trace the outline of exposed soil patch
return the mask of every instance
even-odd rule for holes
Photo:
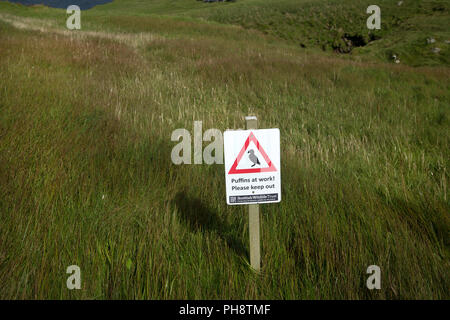
[[[335,52],[344,54],[349,53],[356,47],[364,47],[369,43],[380,38],[380,37],[373,34],[370,34],[368,38],[360,34],[353,34],[345,33],[342,37],[338,39],[333,42],[332,47]]]

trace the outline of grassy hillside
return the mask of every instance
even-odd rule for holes
[[[393,54],[397,56],[402,64],[414,66],[450,65],[450,31],[448,25],[450,18],[450,2],[441,0],[433,1],[411,0],[398,1],[381,0],[376,3],[381,9],[381,30],[367,30],[366,21],[369,16],[366,12],[367,7],[373,3],[369,0],[246,0],[222,3],[205,3],[193,0],[151,0],[124,0],[98,6],[83,13],[85,20],[84,28],[129,32],[146,32],[154,29],[172,36],[174,32],[171,28],[172,19],[187,21],[206,21],[238,26],[268,35],[297,47],[318,49],[347,55],[368,61],[374,60],[394,63]],[[61,12],[43,7],[25,9],[17,7],[15,14],[51,17],[63,26],[65,17],[61,16]],[[192,26],[188,24],[183,27],[185,34]],[[434,38],[436,42],[428,43],[427,38]],[[432,52],[435,47],[440,49],[439,53]],[[199,33],[204,33],[200,28]]]
[[[243,0],[227,6],[217,6],[211,9],[198,10],[188,14],[195,17],[204,17],[209,20],[240,25],[246,28],[259,30],[266,34],[270,34],[302,47],[319,47],[323,50],[367,56],[384,61],[392,61],[392,54],[399,56],[402,62],[411,65],[435,65],[444,64],[449,65],[450,61],[449,44],[444,41],[450,39],[450,31],[448,26],[450,3],[446,1],[424,1],[416,0],[402,1],[399,6],[399,1],[382,0],[375,3],[381,8],[381,30],[367,30],[366,21],[369,16],[366,12],[367,7],[375,2],[365,0],[342,1],[338,0],[303,0],[299,1],[285,0]],[[433,46],[441,47],[442,51],[438,54],[434,54],[425,40],[430,37],[434,37],[437,41]]]
[[[269,7],[267,2],[251,0],[214,4],[183,0],[167,2],[157,1],[118,0],[82,13],[82,31],[65,30],[65,11],[40,7],[27,8],[0,1],[0,284],[0,298],[109,299],[217,298],[226,299],[449,299],[449,259],[449,111],[450,91],[447,49],[442,43],[450,30],[440,23],[449,10],[432,10],[434,1],[410,6],[417,8],[396,26],[403,36],[381,30],[380,39],[344,55],[321,50],[321,46],[330,42],[337,27],[344,33],[354,32],[338,21],[349,21],[340,8],[347,4],[351,13],[362,1],[304,1],[307,12],[287,0]],[[172,130],[185,127],[193,133],[193,120],[203,120],[203,128],[235,129],[244,127],[243,116],[258,115],[260,128],[280,127],[282,148],[283,201],[277,205],[261,205],[262,251],[262,273],[256,276],[248,266],[248,219],[245,206],[226,206],[223,165],[173,165],[170,159]],[[323,21],[336,16],[336,28],[327,30],[312,28],[303,34],[295,21],[291,26],[278,13],[285,6],[297,21]],[[442,49],[440,55],[418,57],[431,48],[424,46],[411,53],[407,47],[427,36],[430,29]],[[366,288],[366,268],[374,263],[382,269],[382,289],[371,291]],[[82,273],[82,291],[66,289],[67,266],[79,265]],[[401,50],[399,65],[383,57],[388,50]],[[256,23],[274,19],[266,28]],[[365,17],[365,8],[354,19]]]

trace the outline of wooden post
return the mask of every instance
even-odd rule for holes
[[[250,263],[253,269],[258,272],[260,271],[260,223],[259,208],[259,204],[249,204],[249,228],[250,250]],[[247,129],[257,129],[257,116],[249,116],[245,117]]]

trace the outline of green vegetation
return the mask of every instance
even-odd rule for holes
[[[245,0],[222,3],[205,3],[193,0],[123,0],[96,7],[83,13],[83,29],[93,29],[120,32],[146,32],[155,30],[169,37],[180,33],[186,35],[191,33],[193,27],[200,34],[204,34],[200,21],[240,26],[249,30],[254,30],[297,47],[308,48],[317,48],[329,52],[350,53],[352,57],[366,61],[394,62],[392,55],[399,57],[401,63],[413,66],[427,66],[450,65],[450,31],[448,26],[450,5],[448,1],[435,1],[407,0],[401,1],[379,0],[376,4],[381,8],[382,26],[381,30],[367,30],[366,23],[368,16],[365,9],[374,2],[367,0]],[[25,8],[23,6],[0,3],[0,6],[17,15],[51,18],[60,25],[64,25],[66,17],[60,11],[40,6]],[[180,24],[178,29],[172,30],[174,19],[179,22],[184,21],[186,25]],[[437,54],[431,51],[436,46],[442,50]],[[437,41],[432,44],[427,43],[427,38],[433,38]],[[272,39],[266,36],[266,42]]]
[[[25,7],[0,1],[0,284],[0,298],[52,299],[201,299],[413,299],[449,299],[450,276],[449,261],[449,109],[450,93],[447,40],[450,32],[444,22],[449,13],[446,2],[404,1],[405,12],[381,0],[383,30],[378,31],[380,39],[342,55],[332,52],[332,45],[339,35],[356,33],[368,38],[365,22],[367,1],[299,1],[272,1],[250,0],[213,4],[184,0],[171,1],[118,0],[82,13],[82,31],[65,30],[66,11],[41,7]],[[192,129],[194,120],[203,120],[203,128],[243,128],[245,115],[258,115],[260,127],[280,127],[282,148],[283,201],[278,205],[262,205],[262,273],[257,277],[248,267],[248,226],[246,206],[226,206],[223,165],[172,165],[170,133],[177,128]],[[382,290],[369,291],[365,286],[367,266],[375,264],[382,268]],[[67,266],[79,265],[82,273],[82,291],[66,289]],[[434,37],[441,53],[432,55],[426,37]],[[399,53],[401,64],[393,64],[388,54]],[[324,28],[330,19],[335,19],[331,28]]]

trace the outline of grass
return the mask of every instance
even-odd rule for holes
[[[419,57],[422,49],[409,53],[407,37],[420,39],[423,35],[404,29],[405,49],[411,56],[411,65],[385,62],[382,49],[343,56],[321,50],[321,43],[302,48],[287,36],[240,24],[240,13],[254,6],[269,11],[264,3],[251,0],[227,4],[208,4],[178,0],[170,8],[161,1],[117,1],[82,13],[82,31],[65,31],[65,11],[40,7],[27,8],[0,2],[0,281],[1,299],[449,299],[449,153],[449,73],[447,58]],[[203,120],[203,129],[243,128],[245,115],[258,115],[260,128],[280,127],[282,148],[283,201],[277,205],[261,205],[262,251],[262,273],[257,277],[248,267],[248,222],[246,206],[226,206],[223,165],[175,165],[170,162],[171,132],[179,127],[193,131],[193,120]],[[81,267],[83,289],[70,291],[66,287],[66,268],[73,263]],[[365,287],[367,266],[375,264],[382,268],[382,289],[371,291]],[[323,9],[337,10],[331,1],[304,2],[319,12]],[[427,21],[444,13],[438,11],[430,19],[410,13],[408,21]],[[398,50],[386,40],[383,50]],[[284,28],[281,17],[272,27]],[[443,40],[449,31],[440,25]],[[387,31],[384,38],[396,37]],[[300,16],[309,14],[297,9]]]

